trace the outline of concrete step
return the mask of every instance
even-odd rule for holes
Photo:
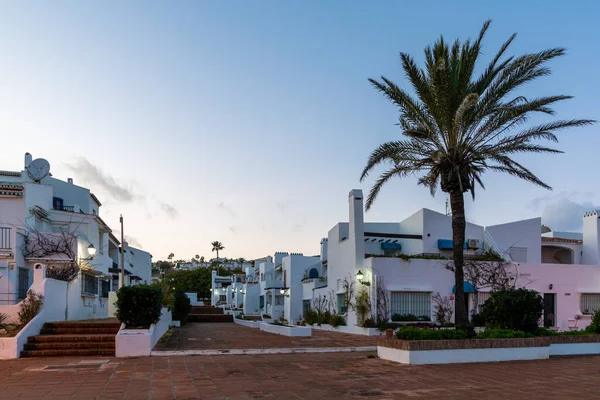
[[[223,309],[221,308],[212,307],[208,306],[193,306],[191,309],[191,313],[198,314],[213,314],[220,315],[224,314]]]
[[[41,343],[62,342],[66,342],[70,343],[75,342],[94,343],[99,342],[113,342],[114,344],[116,334],[106,334],[84,335],[58,334],[56,335],[41,335],[33,336],[28,338],[28,343]]]
[[[115,349],[72,349],[56,349],[34,350],[23,350],[21,353],[21,357],[39,357],[62,356],[106,356],[115,357]]]
[[[112,342],[84,342],[80,341],[70,342],[42,342],[26,343],[24,346],[24,350],[55,350],[60,349],[65,350],[80,349],[97,350],[108,349],[112,349],[114,355],[115,347],[115,343],[114,338]]]

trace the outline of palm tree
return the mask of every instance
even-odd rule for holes
[[[168,259],[171,264],[174,257],[174,253],[170,253],[168,256]]]
[[[216,251],[217,257],[217,269],[218,273],[220,272],[219,269],[219,251],[224,249],[225,248],[222,243],[218,241],[215,241],[210,244],[213,246],[212,249],[213,252]]]
[[[246,261],[246,260],[242,257],[237,260],[241,270],[242,270],[243,273],[243,266]]]
[[[366,204],[367,211],[372,205],[383,186],[393,177],[419,176],[418,183],[428,188],[433,196],[440,185],[442,191],[450,195],[456,291],[455,312],[457,327],[466,327],[469,323],[464,297],[463,249],[465,238],[464,192],[470,192],[474,200],[476,183],[483,189],[482,174],[487,171],[506,173],[547,189],[552,189],[512,156],[530,153],[562,153],[558,150],[535,143],[538,138],[557,142],[556,131],[590,124],[595,121],[580,119],[555,121],[524,127],[527,120],[535,114],[554,115],[551,105],[572,97],[563,95],[529,98],[517,94],[526,83],[551,73],[546,64],[551,60],[566,54],[562,47],[519,56],[504,57],[506,51],[515,38],[515,33],[502,45],[497,53],[479,76],[474,76],[474,70],[481,52],[481,43],[491,21],[486,21],[475,41],[455,42],[451,45],[442,37],[425,50],[425,69],[420,69],[410,54],[400,53],[403,69],[416,95],[414,96],[385,77],[368,80],[399,108],[399,124],[404,137],[400,140],[384,143],[372,152],[362,173],[361,182],[380,163],[390,164],[389,169],[379,176],[370,191]]]

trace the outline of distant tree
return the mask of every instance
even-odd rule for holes
[[[220,273],[219,264],[220,266],[219,257],[219,252],[220,250],[224,250],[225,248],[221,242],[217,241],[214,241],[211,243],[212,247],[212,251],[215,252],[216,250],[217,258],[217,273],[220,274]]]
[[[194,260],[198,261],[200,257],[198,254],[194,256],[193,260]]]
[[[201,263],[204,263],[205,261],[205,257],[203,256],[201,256],[199,260],[200,260]]]
[[[550,74],[548,62],[565,55],[565,48],[554,48],[535,53],[505,57],[505,53],[516,36],[512,35],[500,48],[487,66],[477,67],[482,53],[482,41],[491,21],[486,21],[475,40],[449,42],[442,37],[425,49],[425,67],[421,69],[408,53],[400,53],[403,70],[414,94],[385,77],[369,81],[398,108],[403,139],[382,144],[372,152],[362,173],[361,182],[377,165],[386,164],[390,167],[379,176],[371,189],[366,202],[366,210],[370,208],[385,184],[393,177],[403,178],[418,175],[418,184],[427,187],[433,196],[441,186],[441,191],[450,195],[456,292],[455,317],[457,328],[467,328],[469,322],[464,300],[464,268],[465,216],[464,193],[469,192],[474,199],[476,184],[484,189],[483,174],[488,171],[508,174],[547,189],[551,188],[520,162],[531,153],[561,153],[560,150],[538,144],[538,140],[557,142],[556,132],[594,123],[588,119],[567,119],[526,126],[537,115],[554,115],[553,105],[571,97],[562,94],[536,98],[524,91],[523,85]]]
[[[541,229],[541,233],[545,233],[552,232],[551,228],[547,226],[543,225],[542,225]]]

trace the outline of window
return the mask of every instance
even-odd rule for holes
[[[227,296],[225,295],[220,295],[219,297],[219,301],[222,302],[226,302],[227,298]]]
[[[311,308],[311,301],[309,300],[303,300],[303,315],[307,313]]]
[[[391,313],[392,315],[396,314],[405,315],[411,314],[417,317],[431,317],[431,297],[429,292],[391,292]]]
[[[477,303],[478,301],[477,308],[477,312],[481,312],[483,304],[491,297],[491,292],[478,292],[477,297]]]
[[[595,311],[600,309],[600,293],[588,294],[582,293],[581,296],[580,309],[583,314],[591,315]]]
[[[108,297],[110,290],[111,281],[109,280],[104,280],[102,281],[101,282],[101,297],[104,298],[108,298]]]
[[[264,299],[265,301],[264,295],[262,295],[259,297],[259,301],[260,307],[262,310],[264,307]]]
[[[275,298],[275,305],[283,305],[284,303],[284,296],[280,295],[276,295]]]
[[[337,313],[341,315],[345,314],[347,312],[346,305],[346,297],[345,293],[343,294],[338,294],[337,297]]]
[[[98,278],[94,276],[86,274],[81,274],[82,280],[82,287],[81,292],[82,294],[97,295],[98,293]]]

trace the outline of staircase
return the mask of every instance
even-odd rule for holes
[[[233,322],[233,315],[228,315],[224,314],[223,309],[210,306],[194,306],[188,316],[187,322]]]
[[[115,356],[115,337],[120,328],[120,322],[111,319],[109,320],[61,322],[53,322],[45,323],[41,330],[40,335],[29,337],[20,357],[76,356]]]

